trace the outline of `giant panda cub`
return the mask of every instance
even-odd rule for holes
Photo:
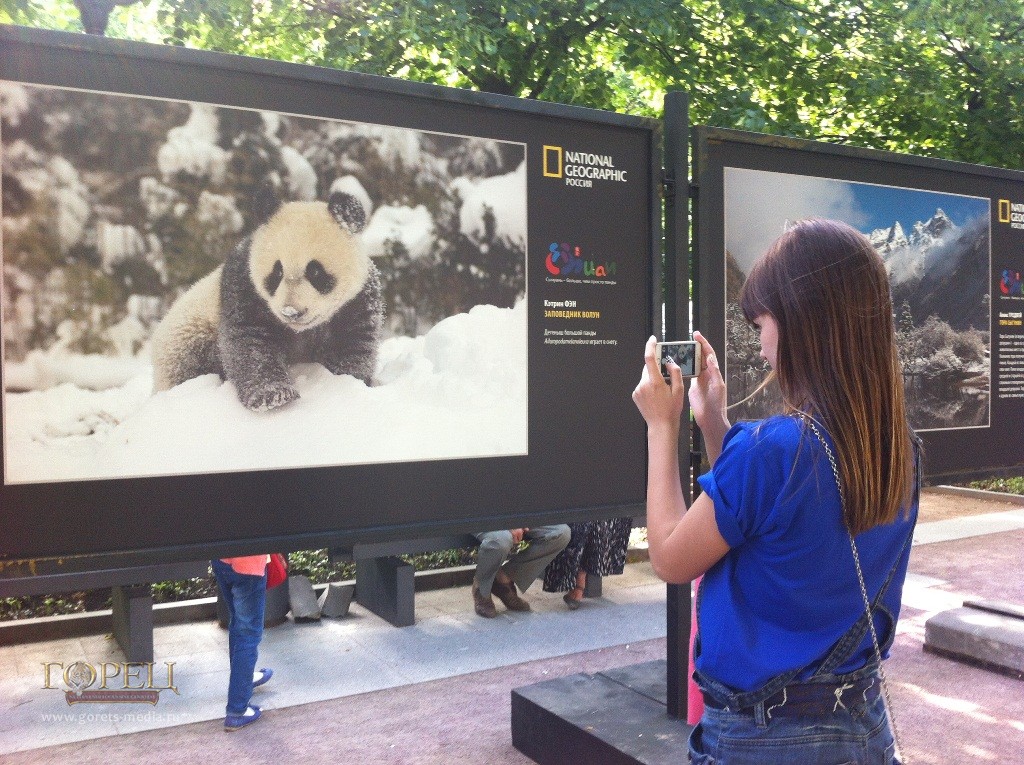
[[[366,223],[364,209],[353,196],[338,191],[326,202],[279,202],[271,191],[264,191],[257,203],[261,225],[232,251],[224,264],[195,284],[173,304],[153,335],[154,391],[162,391],[200,375],[214,373],[235,384],[240,402],[253,412],[278,408],[300,397],[289,376],[289,365],[316,361],[336,375],[349,374],[372,385],[383,321],[383,308],[379,273],[356,237]]]

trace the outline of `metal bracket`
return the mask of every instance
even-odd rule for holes
[[[689,454],[690,463],[690,467],[695,470],[699,470],[703,457],[702,452],[698,451],[691,451]]]
[[[661,172],[661,182],[663,189],[664,200],[666,205],[673,205],[675,201],[675,182],[674,173],[662,167]]]

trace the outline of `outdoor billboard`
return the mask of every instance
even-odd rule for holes
[[[731,419],[755,419],[768,415],[780,401],[777,386],[753,395],[766,374],[756,335],[738,308],[738,295],[752,263],[792,221],[813,217],[841,219],[866,235],[882,257],[889,277],[910,422],[924,440],[926,475],[933,481],[945,476],[989,474],[1024,464],[1024,449],[1015,426],[1024,415],[1024,339],[1020,319],[1024,304],[1019,285],[1024,259],[1024,215],[1013,218],[1014,209],[1024,213],[1024,173],[939,160],[723,130],[703,128],[695,132],[696,178],[699,186],[698,229],[698,324],[724,350]]]
[[[267,61],[82,36],[0,27],[0,149],[3,153],[2,199],[3,459],[0,559],[115,553],[162,559],[382,540],[643,512],[644,429],[629,399],[654,311],[658,122],[600,112]]]

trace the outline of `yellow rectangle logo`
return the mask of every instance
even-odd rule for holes
[[[545,145],[543,148],[543,177],[562,178],[562,171],[563,151],[562,147]]]
[[[1010,223],[1010,200],[1000,199],[998,203],[999,217],[999,222],[1004,223]]]

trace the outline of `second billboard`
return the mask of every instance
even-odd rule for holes
[[[1016,306],[1000,290],[1000,274],[1018,266],[1024,232],[1000,218],[997,211],[1024,190],[1024,174],[930,159],[712,129],[698,131],[696,157],[701,193],[699,211],[699,324],[724,348],[731,419],[757,419],[774,412],[781,400],[776,386],[758,389],[769,371],[760,357],[757,333],[745,322],[737,300],[752,263],[794,221],[815,217],[841,220],[864,234],[880,255],[889,278],[910,423],[925,439],[927,475],[981,474],[1022,463],[1024,455],[1009,423],[1021,415],[1013,377],[1018,361],[1008,345],[1017,335],[1004,318]]]

